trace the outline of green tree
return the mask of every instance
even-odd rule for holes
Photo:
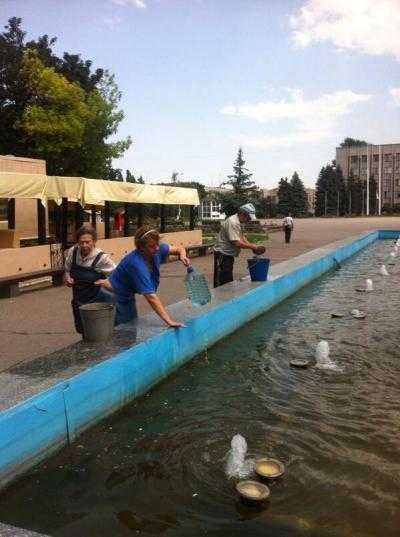
[[[286,177],[280,179],[278,186],[278,213],[281,215],[286,215],[291,212],[293,203],[292,202],[292,191],[291,184]]]
[[[267,196],[268,197],[261,197],[257,200],[256,200],[254,204],[256,209],[256,213],[259,218],[273,218],[277,216],[278,212],[278,208],[276,203],[273,203],[271,197]]]
[[[231,186],[234,194],[238,196],[244,196],[251,197],[255,194],[258,189],[254,181],[251,180],[252,175],[249,171],[245,166],[246,162],[243,157],[243,152],[241,147],[239,147],[237,157],[235,163],[233,167],[234,173],[228,176],[229,180],[221,184]]]
[[[340,166],[336,166],[336,162],[335,161],[334,169],[336,177],[336,215],[341,216],[345,215],[347,211],[346,200],[347,199],[346,192],[346,186],[344,178],[343,173]]]
[[[35,154],[40,155],[50,162],[56,160],[64,150],[80,147],[84,138],[85,126],[89,116],[89,108],[85,100],[85,94],[78,84],[68,82],[66,78],[56,73],[53,68],[45,67],[35,51],[28,49],[24,51],[20,76],[23,83],[31,95],[25,105],[20,120],[16,120],[16,125],[20,130],[24,138],[28,140]]]
[[[233,168],[234,173],[228,176],[228,181],[222,183],[221,186],[229,185],[232,189],[218,194],[217,198],[221,206],[222,212],[229,216],[235,214],[240,206],[249,202],[256,203],[259,198],[259,190],[254,181],[250,180],[253,174],[245,167],[246,162],[243,157],[243,152],[241,147],[239,147],[237,156]]]
[[[107,139],[115,133],[124,115],[118,108],[121,95],[112,76],[100,68],[92,73],[90,60],[84,61],[77,55],[65,52],[62,58],[57,57],[52,50],[56,40],[45,35],[26,43],[21,19],[15,17],[9,20],[0,38],[0,142],[0,153],[46,158],[48,173],[62,175],[80,175],[90,177],[105,177],[113,159],[121,156],[131,143],[130,138],[111,143]]]
[[[122,157],[124,153],[130,146],[132,142],[130,137],[114,142],[107,141],[117,133],[118,127],[123,118],[123,112],[118,107],[121,96],[113,76],[106,71],[96,89],[87,94],[87,103],[89,114],[85,126],[84,141],[81,149],[67,154],[65,160],[69,170],[73,171],[73,175],[82,175],[88,177],[101,178],[105,176],[106,171],[112,160]]]
[[[363,189],[361,183],[359,179],[355,179],[352,171],[350,171],[347,181],[347,203],[348,207],[347,212],[351,215],[358,215],[362,214],[363,208]]]
[[[315,211],[315,216],[324,216],[325,212],[326,188],[326,184],[325,167],[322,167],[319,174],[316,184]]]
[[[26,104],[29,100],[30,95],[28,90],[21,81],[20,71],[23,58],[25,33],[21,28],[21,19],[13,17],[5,27],[5,31],[0,36],[0,149],[0,153],[20,155],[30,155],[26,150],[26,146],[19,129],[16,125],[17,121],[21,119]]]
[[[337,179],[335,166],[331,164],[328,164],[325,169],[326,177],[327,199],[327,215],[333,216],[337,216],[338,199],[337,190]]]
[[[342,143],[341,142],[340,147],[360,146],[364,146],[367,145],[367,142],[362,140],[354,139],[350,137],[346,137]]]
[[[291,211],[296,217],[301,216],[305,216],[308,211],[308,202],[306,190],[304,185],[297,172],[295,171],[290,182]]]
[[[316,185],[316,216],[333,216],[337,214],[337,185],[336,172],[334,167],[332,164],[328,164],[321,169]]]
[[[117,181],[121,182],[124,180],[123,176],[122,169],[109,167],[106,174],[104,178],[111,181]]]
[[[346,210],[346,201],[347,197],[345,184],[342,172],[339,167],[337,169],[335,161],[332,162],[321,169],[319,176],[316,183],[316,203],[315,216],[335,216],[345,214]]]

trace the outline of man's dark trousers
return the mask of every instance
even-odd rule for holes
[[[285,241],[286,243],[290,243],[291,234],[292,230],[291,226],[285,226]]]
[[[234,257],[232,256],[223,254],[219,252],[214,252],[214,288],[225,284],[233,281],[233,273]]]

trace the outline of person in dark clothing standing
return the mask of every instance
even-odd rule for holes
[[[67,253],[65,263],[65,279],[66,285],[72,288],[73,298],[71,303],[76,331],[81,334],[83,333],[83,328],[79,310],[79,306],[94,302],[109,302],[106,295],[108,293],[94,283],[101,278],[105,278],[115,269],[115,265],[110,256],[97,248],[96,247],[97,234],[95,229],[90,226],[82,226],[77,232],[77,244],[70,249]]]
[[[244,236],[241,224],[254,220],[256,220],[255,209],[251,202],[240,207],[237,213],[229,217],[221,224],[221,228],[218,235],[214,251],[214,288],[233,281],[233,269],[235,257],[237,257],[242,249],[248,249],[252,250],[254,254],[263,254],[265,251],[265,247],[261,245],[257,245],[249,242]]]
[[[288,214],[283,220],[283,227],[285,235],[285,243],[290,243],[291,235],[294,225],[293,219],[290,212]]]

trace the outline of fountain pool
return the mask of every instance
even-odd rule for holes
[[[0,496],[0,521],[56,536],[99,537],[140,535],[245,537],[272,536],[398,537],[400,524],[400,411],[398,400],[400,385],[399,323],[400,319],[400,261],[385,278],[378,272],[388,257],[393,241],[377,241],[373,245],[303,290],[200,355],[144,396],[82,435],[73,445],[43,463],[3,491]],[[235,490],[237,479],[226,476],[226,465],[232,438],[239,433],[247,440],[249,458],[272,457],[282,461],[286,466],[285,478],[271,484],[271,498],[267,505],[258,509],[245,506],[238,500]],[[331,359],[338,369],[315,368],[314,350],[321,340],[328,341]],[[309,369],[291,369],[290,359],[310,359]],[[373,292],[362,293],[355,291],[368,277],[374,280]],[[368,316],[361,321],[349,315],[356,307]],[[346,312],[342,318],[331,318],[331,311]]]

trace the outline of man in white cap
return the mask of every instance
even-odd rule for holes
[[[265,252],[265,247],[248,242],[244,236],[241,224],[250,221],[256,220],[255,208],[253,204],[249,203],[239,207],[237,214],[228,217],[222,224],[218,235],[214,252],[214,287],[218,287],[227,283],[233,281],[233,270],[234,260],[239,254],[241,249],[250,249],[256,254],[261,254]]]

